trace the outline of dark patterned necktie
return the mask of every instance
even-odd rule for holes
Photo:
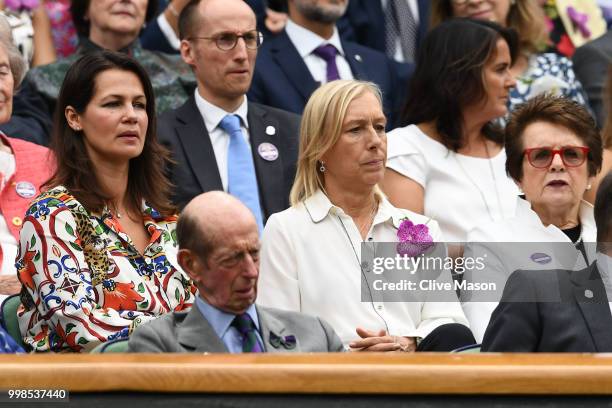
[[[256,353],[260,353],[264,352],[257,338],[255,325],[250,316],[246,313],[240,315],[236,315],[231,325],[237,329],[240,334],[242,338],[242,351],[245,353],[249,352]]]
[[[400,44],[405,62],[413,62],[415,57],[417,30],[417,25],[409,5],[406,0],[388,0],[387,5],[384,10],[386,29],[386,53],[391,58],[395,58],[395,52],[397,39],[399,38]]]

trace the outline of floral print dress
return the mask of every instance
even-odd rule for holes
[[[139,253],[118,222],[106,208],[101,214],[90,214],[64,187],[58,186],[38,196],[27,211],[21,232],[16,266],[22,286],[22,304],[18,311],[19,323],[24,342],[35,351],[89,351],[101,343],[116,339],[126,339],[136,327],[166,313],[190,308],[196,291],[192,283],[176,265],[176,216],[162,218],[158,212],[145,203],[142,208],[145,227],[150,236],[150,241],[143,254]]]

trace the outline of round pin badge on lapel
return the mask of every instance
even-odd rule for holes
[[[31,198],[35,196],[36,194],[36,190],[35,186],[31,183],[26,181],[22,181],[17,183],[15,188],[18,195],[23,198]]]
[[[592,291],[588,289],[584,292],[585,297],[590,299],[593,298],[594,295]]]
[[[270,125],[266,127],[265,132],[267,135],[272,136],[276,134],[276,129],[275,127]]]
[[[276,146],[271,143],[265,142],[261,143],[258,147],[258,152],[261,158],[262,157],[264,160],[269,161],[274,161],[278,158],[279,154],[279,152]]]
[[[542,265],[550,263],[552,260],[551,256],[548,255],[544,253],[535,253],[530,256],[530,259],[534,262]]]

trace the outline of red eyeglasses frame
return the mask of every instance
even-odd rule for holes
[[[590,152],[590,148],[585,146],[565,146],[560,149],[554,149],[547,147],[540,147],[524,149],[523,156],[527,156],[527,159],[530,165],[535,168],[545,168],[549,167],[554,159],[555,155],[559,154],[564,165],[568,167],[578,167],[582,165],[587,159],[588,153]],[[543,166],[535,166],[532,162],[530,157],[530,153],[537,150],[549,150],[552,154],[550,160],[547,165]],[[567,163],[564,157],[563,152],[567,149],[577,149],[582,151],[584,155],[584,160],[580,163],[575,165]]]

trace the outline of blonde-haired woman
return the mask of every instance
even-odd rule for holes
[[[509,113],[518,105],[539,94],[546,92],[550,92],[568,97],[583,105],[588,106],[587,98],[582,86],[576,77],[570,60],[555,53],[547,53],[541,52],[546,45],[548,38],[543,11],[537,0],[432,0],[431,28],[435,27],[444,21],[453,17],[463,17],[496,22],[502,26],[515,29],[519,36],[519,53],[511,69],[512,73],[517,80],[515,88],[511,90],[508,105]]]
[[[456,299],[444,302],[375,302],[371,292],[362,300],[361,278],[372,272],[361,261],[362,242],[397,242],[399,225],[406,219],[427,231],[433,241],[441,241],[439,224],[424,216],[405,210],[394,208],[382,194],[377,186],[384,176],[386,157],[386,120],[382,110],[380,90],[373,84],[359,81],[333,81],[318,89],[311,97],[303,113],[297,175],[290,197],[292,207],[270,217],[263,233],[258,304],[316,315],[330,322],[345,344],[354,350],[381,351],[446,351],[474,342],[463,313]],[[448,271],[443,271],[438,279],[450,282]]]
[[[587,190],[584,199],[594,204],[596,195],[600,184],[605,176],[612,170],[612,65],[610,65],[604,90],[604,106],[606,106],[606,121],[602,131],[603,147],[603,161],[601,170],[597,175],[593,181],[591,189]]]

